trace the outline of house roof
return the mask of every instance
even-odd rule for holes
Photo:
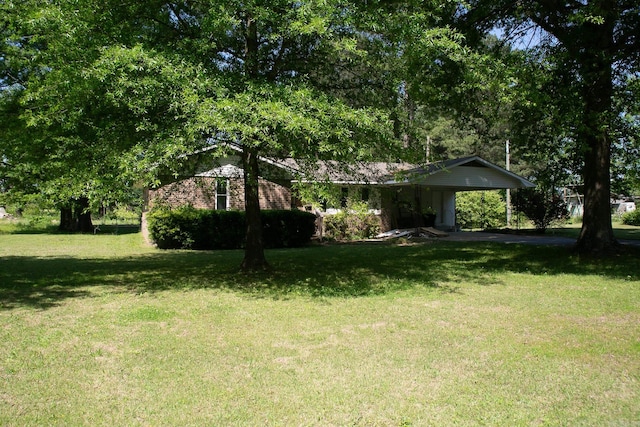
[[[291,169],[295,171],[295,175],[294,179],[298,182],[329,182],[334,184],[355,185],[378,185],[382,184],[395,174],[416,166],[406,163],[382,162],[360,162],[349,164],[336,161],[324,161],[302,162],[291,159],[287,159],[287,163]]]
[[[477,156],[469,156],[421,165],[389,162],[360,162],[351,164],[335,161],[305,161],[293,159],[278,159],[261,157],[264,177],[268,179],[273,177],[290,179],[296,182],[310,183],[315,182],[325,182],[341,185],[359,185],[396,186],[417,185],[435,188],[446,188],[461,191],[535,187],[535,184],[520,176]],[[227,158],[213,169],[202,171],[199,176],[239,176],[238,159]],[[239,147],[231,146],[232,150],[239,150]]]
[[[289,167],[299,173],[298,182],[314,182],[319,181],[345,185],[361,185],[396,186],[417,185],[438,188],[447,188],[462,191],[534,187],[534,184],[522,177],[477,156],[460,158],[431,163],[421,166],[405,163],[365,162],[347,165],[337,162],[313,162],[302,167],[299,163],[292,160],[287,160]]]

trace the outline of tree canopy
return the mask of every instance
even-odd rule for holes
[[[507,138],[531,165],[557,163],[556,171],[579,172],[585,189],[586,202],[583,228],[577,245],[584,252],[606,252],[615,247],[609,212],[612,164],[614,177],[637,177],[640,6],[630,0],[548,1],[514,2],[505,0],[435,1],[240,0],[162,1],[78,0],[34,1],[4,1],[0,6],[0,126],[2,187],[47,194],[62,207],[71,200],[119,200],[132,185],[158,185],[160,173],[178,174],[186,155],[205,149],[222,154],[229,143],[241,148],[248,224],[244,268],[257,270],[267,265],[262,248],[258,198],[259,156],[356,161],[363,159],[424,161],[426,137],[433,137],[432,156],[471,150],[496,160]]]
[[[638,126],[637,104],[620,102],[632,93],[637,94],[637,81],[640,70],[640,41],[637,36],[640,31],[640,4],[631,0],[547,1],[518,2],[495,0],[475,0],[461,6],[454,20],[470,41],[477,40],[489,31],[501,28],[505,39],[518,44],[527,52],[527,58],[512,84],[512,91],[518,94],[518,102],[514,107],[514,128],[532,153],[552,153],[567,160],[565,164],[578,169],[585,191],[585,206],[582,229],[578,241],[578,250],[583,253],[610,253],[617,246],[612,231],[610,209],[611,179],[611,155],[633,147],[635,139],[629,130]]]
[[[152,0],[134,2],[82,0],[32,3],[28,7],[10,3],[2,6],[12,10],[5,47],[19,52],[10,58],[31,55],[29,60],[15,66],[18,72],[30,76],[12,91],[3,91],[3,111],[11,120],[3,120],[5,130],[16,129],[3,135],[8,147],[2,154],[15,177],[20,176],[63,201],[70,197],[104,198],[119,188],[137,183],[157,183],[157,172],[168,169],[176,171],[183,156],[213,144],[222,151],[227,144],[241,146],[248,222],[245,268],[254,269],[266,266],[260,236],[257,156],[350,159],[371,156],[375,145],[391,143],[389,114],[351,101],[331,83],[355,78],[362,85],[368,54],[380,46],[355,26],[355,6],[333,1],[187,1],[167,2]],[[37,171],[37,179],[18,170],[26,164]],[[375,82],[393,87],[395,81]]]

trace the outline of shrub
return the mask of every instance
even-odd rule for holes
[[[485,229],[490,228],[498,228],[506,225],[506,204],[498,191],[472,191],[470,192],[461,192],[456,195],[456,220],[459,226],[464,229],[479,228]]]
[[[300,247],[308,244],[315,233],[315,224],[316,216],[308,212],[297,210],[269,210],[262,211],[263,239],[264,244],[266,248],[289,247]]]
[[[150,236],[160,249],[196,249],[201,250],[224,249],[237,249],[243,247],[246,230],[246,219],[245,212],[237,211],[216,211],[192,208],[192,206],[183,206],[175,209],[163,208],[156,208],[148,214],[148,227]],[[263,233],[263,241],[266,248],[297,247],[308,244],[315,231],[315,215],[300,211],[266,211],[262,211]]]
[[[635,209],[637,210],[630,211],[623,214],[622,219],[622,223],[626,225],[636,226],[640,226],[640,209]]]
[[[370,213],[365,203],[351,203],[346,209],[336,214],[326,216],[324,219],[326,234],[331,237],[337,240],[356,240],[370,238],[374,237],[380,233],[381,227],[380,218],[374,214]]]
[[[570,217],[567,205],[557,193],[548,194],[538,189],[526,189],[518,191],[516,199],[516,208],[527,216],[533,223],[537,230],[545,231],[552,222],[557,221],[567,221]]]
[[[151,211],[148,215],[148,228],[151,237],[158,247],[162,249],[190,249],[199,246],[200,242],[196,242],[196,236],[201,236],[198,229],[200,225],[199,212],[191,206],[182,206],[174,209],[164,208],[158,208]]]
[[[246,230],[246,221],[244,212],[236,211],[224,211],[204,210],[203,208],[202,213],[201,223],[199,231],[202,241],[202,245],[195,248],[208,250],[215,249],[238,249],[243,247]]]

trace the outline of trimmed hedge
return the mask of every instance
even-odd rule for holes
[[[311,213],[298,210],[266,210],[261,212],[263,231],[263,241],[266,248],[300,247],[308,244],[316,231],[316,216]]]
[[[203,250],[226,249],[238,249],[244,247],[246,228],[246,217],[244,211],[220,211],[197,209],[190,206],[183,206],[175,209],[161,208],[152,210],[147,217],[150,236],[160,249],[190,249]],[[299,247],[308,244],[315,231],[315,215],[306,212],[295,210],[274,210],[261,212],[263,227],[263,240],[265,248]]]

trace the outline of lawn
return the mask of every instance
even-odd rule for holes
[[[140,234],[69,235],[45,234],[0,234],[0,425],[154,425],[393,426],[558,425],[629,426],[640,425],[640,251],[636,248],[607,261],[579,260],[565,248],[439,241],[412,245],[338,245],[266,252],[275,272],[267,274],[238,274],[242,252],[160,251],[143,245]]]
[[[625,225],[616,220],[613,225],[614,236],[620,240],[640,240],[640,227]],[[559,227],[548,229],[546,234],[553,235],[557,235],[569,237],[578,239],[581,227],[581,223],[575,223],[565,224]]]

